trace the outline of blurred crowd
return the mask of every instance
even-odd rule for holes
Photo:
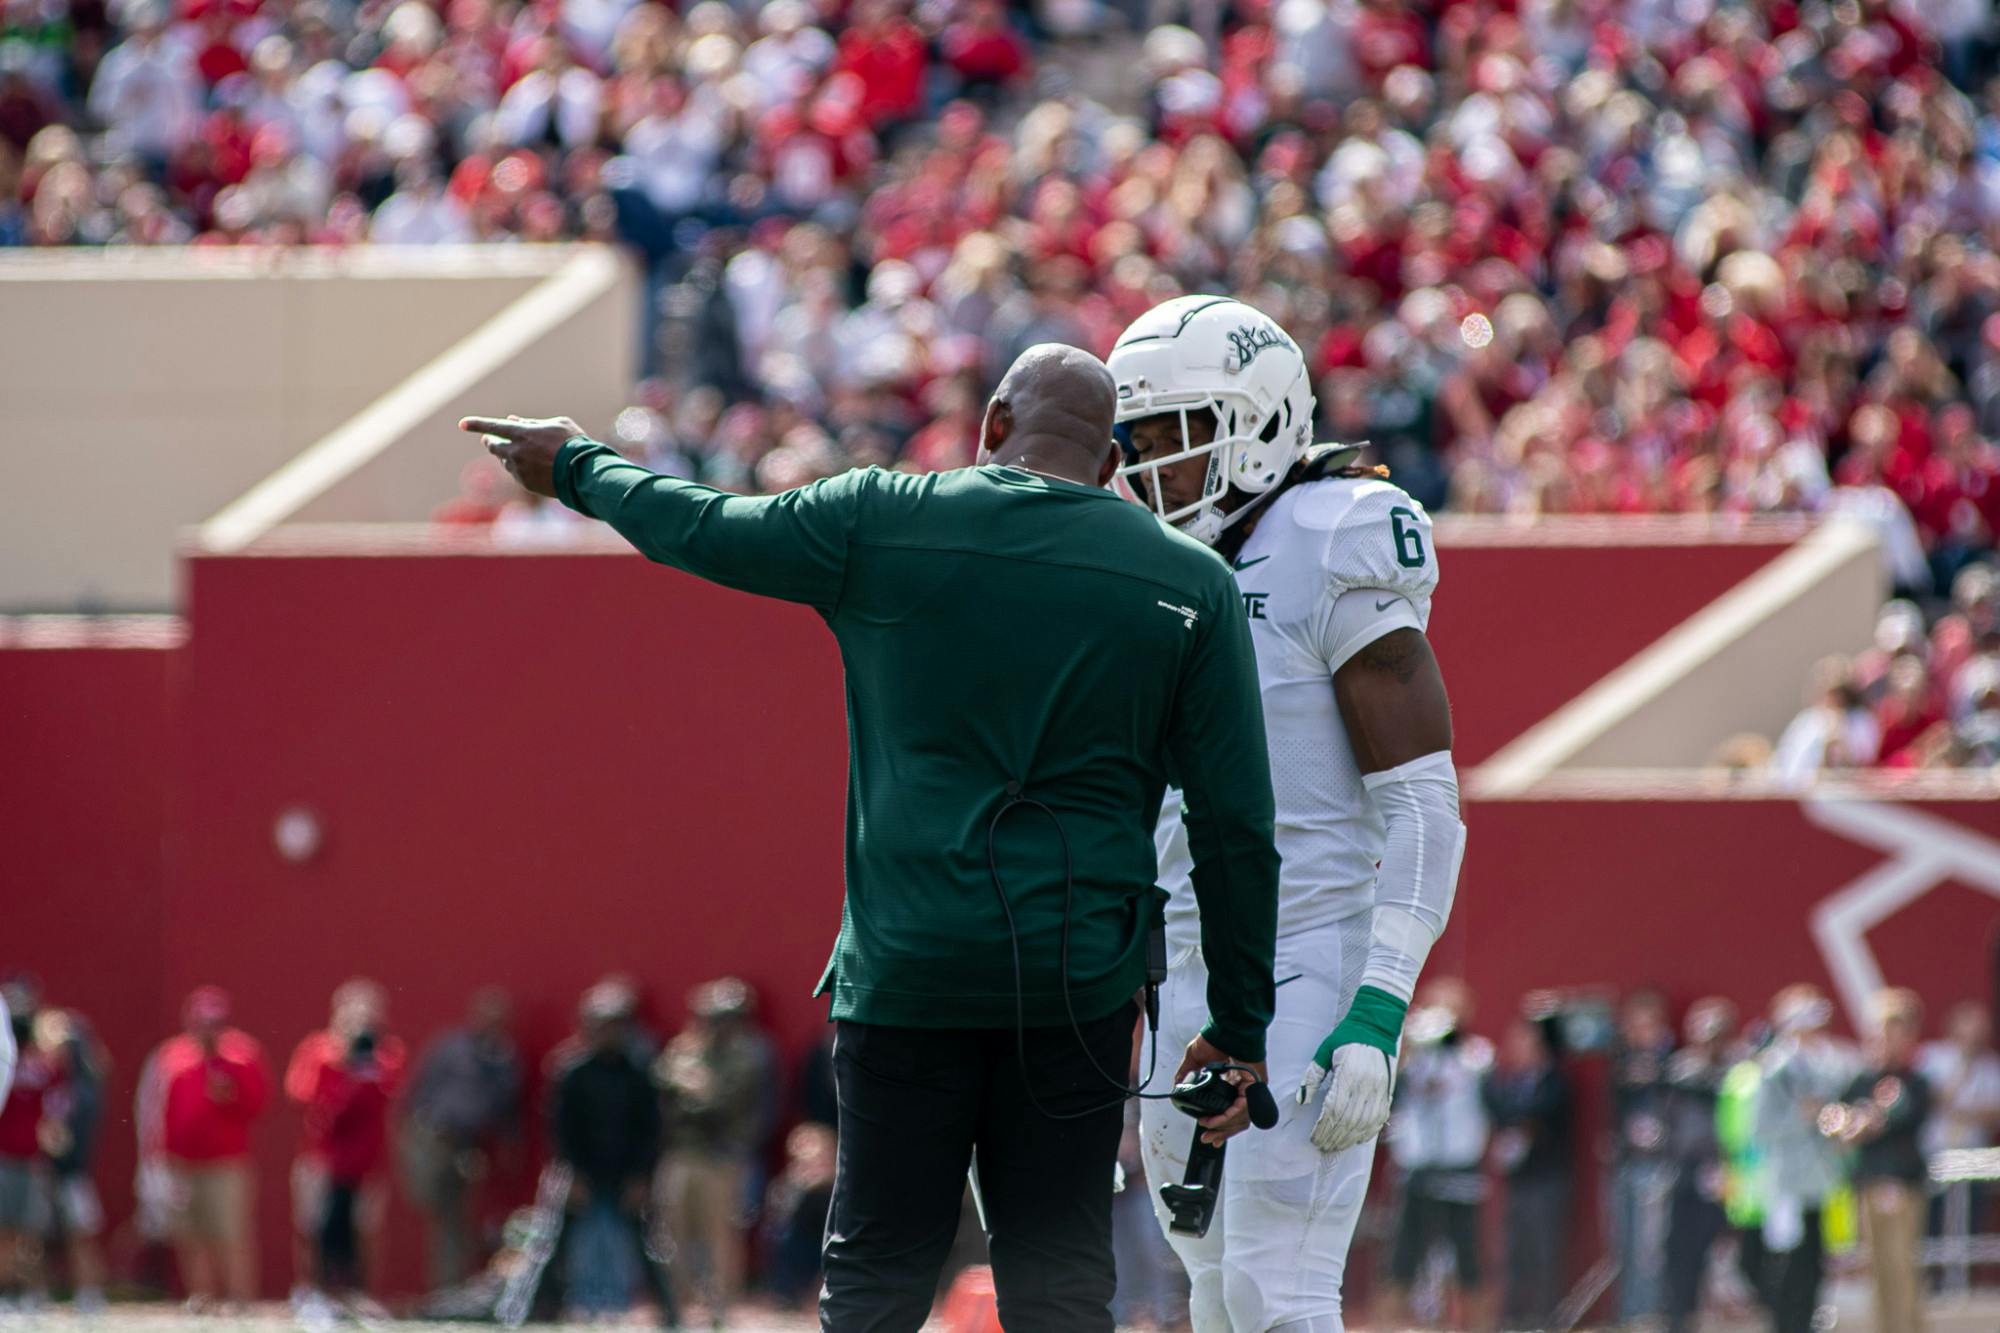
[[[221,989],[204,985],[186,999],[183,1028],[149,1054],[136,1076],[136,1212],[109,1229],[95,1187],[105,1127],[109,1059],[84,1016],[46,1002],[32,976],[18,975],[0,989],[21,1056],[0,1116],[0,1308],[35,1308],[57,1291],[88,1312],[117,1292],[185,1291],[193,1309],[235,1309],[255,1298],[260,1272],[253,1139],[281,1096],[300,1114],[288,1183],[294,1308],[307,1328],[378,1311],[392,1189],[422,1218],[428,1294],[405,1312],[437,1319],[618,1318],[649,1304],[665,1324],[703,1316],[718,1327],[748,1299],[787,1310],[811,1307],[837,1146],[829,1038],[784,1068],[745,982],[727,977],[693,988],[683,1028],[663,1040],[630,977],[607,976],[581,996],[574,1029],[528,1072],[504,991],[476,992],[464,1020],[413,1049],[393,1031],[384,988],[359,977],[335,989],[326,1025],[297,1043],[280,1077]],[[1865,1255],[1882,1333],[1913,1333],[1929,1281],[1917,1259],[1924,1234],[1993,1231],[1995,1196],[1985,1184],[1935,1185],[1929,1168],[1944,1153],[2000,1143],[2000,1063],[1983,1003],[1958,1004],[1932,1026],[1910,990],[1877,994],[1856,1044],[1833,1035],[1834,1005],[1810,984],[1782,988],[1764,1013],[1743,1018],[1726,998],[1695,999],[1678,1020],[1658,991],[1533,993],[1487,1039],[1462,981],[1426,981],[1408,1018],[1391,1122],[1350,1267],[1350,1307],[1387,1327],[1550,1328],[1572,1315],[1573,1239],[1599,1218],[1617,1283],[1610,1297],[1617,1323],[1691,1330],[1705,1310],[1762,1315],[1777,1333],[1823,1327],[1827,1269]],[[1114,1206],[1121,1328],[1184,1327],[1186,1283],[1156,1228],[1135,1138],[1120,1153],[1128,1179]],[[981,1239],[969,1206],[952,1269],[980,1260]]]
[[[687,1025],[665,1041],[644,1019],[635,982],[607,976],[581,997],[575,1031],[549,1051],[531,1080],[515,1040],[509,995],[494,987],[473,995],[465,1019],[414,1051],[391,1029],[385,989],[361,977],[335,989],[326,1025],[300,1040],[278,1078],[261,1042],[238,1025],[230,995],[203,985],[186,998],[182,1029],[148,1054],[136,1076],[132,1118],[138,1147],[134,1213],[108,1230],[94,1178],[105,1125],[125,1118],[104,1105],[109,1059],[81,1014],[46,1003],[35,978],[23,973],[0,989],[20,1054],[16,1077],[0,1108],[0,1313],[36,1309],[62,1293],[83,1313],[104,1307],[108,1281],[123,1295],[182,1291],[195,1312],[241,1310],[259,1293],[256,1135],[281,1095],[297,1111],[300,1132],[288,1177],[293,1309],[305,1327],[324,1327],[346,1315],[379,1316],[392,1189],[423,1219],[426,1296],[408,1312],[428,1318],[491,1320],[507,1298],[541,1318],[623,1316],[642,1294],[668,1323],[695,1309],[720,1328],[758,1275],[764,1299],[795,1308],[817,1293],[820,1238],[833,1177],[834,1109],[828,1054],[815,1047],[797,1071],[782,1070],[773,1042],[757,1023],[755,991],[734,977],[702,984],[689,995]]]
[[[1723,745],[1715,761],[1735,771],[1763,770],[1785,788],[1802,789],[1824,776],[1849,777],[1864,773],[1891,776],[1925,769],[2000,771],[2000,569],[1984,558],[1960,567],[1950,583],[1948,598],[1919,595],[1892,600],[1879,612],[1871,644],[1857,655],[1826,657],[1815,666],[1807,686],[1805,705],[1773,743],[1754,735],[1736,736]]]
[[[1475,512],[1752,512],[1893,504],[1914,526],[1934,589],[1995,540],[2000,423],[2000,112],[1990,0],[864,0],[447,0],[17,0],[0,20],[0,241],[40,245],[610,239],[638,253],[648,273],[645,383],[614,435],[647,462],[740,489],[778,490],[860,462],[933,469],[969,460],[984,389],[1024,344],[1054,337],[1100,351],[1142,309],[1184,290],[1230,290],[1273,314],[1310,353],[1327,437],[1369,440],[1418,499]]]

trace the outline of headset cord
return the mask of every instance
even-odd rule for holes
[[[1064,829],[1054,811],[1043,802],[1022,795],[1019,783],[1008,783],[1007,798],[988,824],[987,850],[991,880],[1009,930],[1014,982],[1016,1049],[1017,1061],[1028,1101],[1047,1119],[1074,1120],[1094,1116],[1129,1099],[1170,1099],[1173,1093],[1149,1093],[1144,1091],[1157,1072],[1159,1033],[1149,1004],[1149,1026],[1151,1030],[1151,1053],[1146,1078],[1135,1087],[1107,1073],[1094,1057],[1076,1019],[1069,984],[1069,948],[1074,886],[1071,848]],[[1120,1093],[1117,1097],[1081,1110],[1061,1113],[1048,1110],[1036,1095],[1025,1056],[1024,980],[1019,932],[997,863],[996,831],[1007,814],[1023,805],[1041,812],[1055,829],[1063,852],[1065,894],[1060,949],[1061,987],[1069,1025],[1094,1073]]]

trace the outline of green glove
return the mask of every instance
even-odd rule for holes
[[[1408,1006],[1406,1002],[1376,987],[1364,985],[1360,987],[1349,1010],[1318,1048],[1315,1059],[1322,1068],[1331,1069],[1333,1052],[1342,1045],[1360,1044],[1374,1047],[1392,1059],[1396,1056],[1401,1030]]]

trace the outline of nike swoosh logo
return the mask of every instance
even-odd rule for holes
[[[1233,566],[1234,570],[1241,571],[1270,559],[1269,555],[1236,562]]]
[[[1374,603],[1374,610],[1379,613],[1385,611],[1395,604],[1398,599],[1393,597],[1386,600]]]

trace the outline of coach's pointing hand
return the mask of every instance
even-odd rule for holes
[[[503,462],[509,472],[527,491],[546,496],[555,497],[554,465],[563,443],[584,433],[579,425],[567,417],[528,419],[512,416],[506,418],[469,417],[459,420],[460,429],[483,436],[488,452]]]

